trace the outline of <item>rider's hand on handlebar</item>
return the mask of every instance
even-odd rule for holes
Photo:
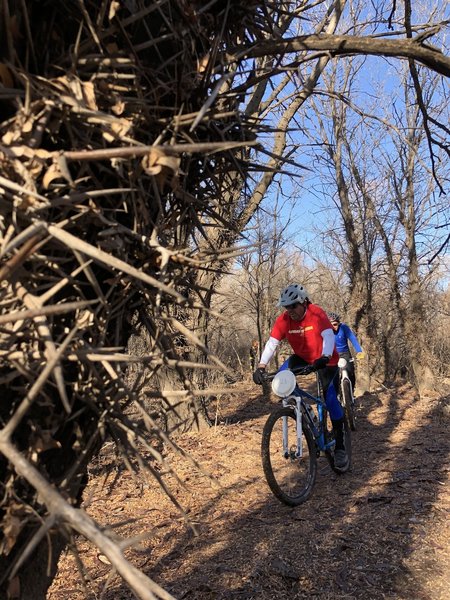
[[[258,385],[262,385],[266,379],[267,376],[264,368],[260,367],[259,367],[254,371],[253,375],[253,379],[254,383]]]
[[[358,353],[357,352],[356,357],[359,361],[360,360],[365,358],[365,353],[362,351]]]
[[[315,360],[313,364],[314,368],[318,370],[318,369],[322,369],[325,368],[328,363],[330,359],[330,357],[326,356],[321,356],[321,357]]]

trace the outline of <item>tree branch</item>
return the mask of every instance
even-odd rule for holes
[[[444,55],[439,49],[423,44],[423,34],[411,39],[390,39],[341,35],[319,34],[314,34],[286,39],[272,40],[265,42],[260,42],[247,48],[238,48],[233,52],[226,53],[226,59],[230,63],[269,55],[294,53],[304,51],[322,51],[333,56],[342,56],[355,54],[370,55],[410,59],[417,61],[446,77],[450,77],[450,58]]]

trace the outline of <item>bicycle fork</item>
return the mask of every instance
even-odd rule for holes
[[[295,398],[296,404],[296,441],[297,441],[295,454],[295,458],[301,458],[303,454],[302,433],[302,423],[301,398]],[[283,452],[286,459],[290,456],[290,451],[288,435],[288,416],[283,416],[282,430],[283,444]],[[289,398],[283,400],[283,405],[288,407],[289,403]]]

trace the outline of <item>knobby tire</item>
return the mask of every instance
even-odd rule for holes
[[[354,412],[354,408],[352,400],[352,394],[351,390],[350,383],[346,378],[342,382],[342,391],[343,399],[342,397],[345,412],[351,431],[356,431],[356,421]]]
[[[274,411],[268,418],[263,429],[261,449],[263,470],[268,484],[274,495],[282,502],[290,506],[296,506],[308,500],[313,490],[317,472],[317,464],[316,447],[313,435],[305,420],[302,424],[304,457],[300,458],[294,456],[297,442],[296,437],[296,422],[295,411],[291,408],[286,407]],[[289,440],[289,456],[285,458],[283,454],[282,431],[283,416],[288,418],[288,429],[292,432],[292,436]]]

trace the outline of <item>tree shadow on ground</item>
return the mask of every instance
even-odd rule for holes
[[[138,557],[148,574],[177,598],[211,600],[292,598],[352,598],[433,600],[445,597],[444,590],[432,592],[430,586],[443,585],[441,542],[433,533],[448,516],[437,504],[448,472],[448,423],[439,411],[437,402],[429,403],[417,400],[406,386],[397,386],[378,395],[370,394],[360,399],[358,430],[353,439],[354,461],[352,472],[341,477],[332,472],[324,459],[320,459],[318,476],[313,496],[307,503],[293,509],[279,503],[268,490],[258,462],[254,462],[254,472],[238,475],[228,489],[210,494],[191,518],[197,525],[197,536],[189,527],[167,521],[145,550],[132,552],[132,559]],[[224,430],[234,442],[255,427],[253,441],[257,440],[263,419],[253,424],[255,405],[251,401],[240,406],[234,414],[247,414],[238,425],[229,425]],[[105,592],[105,600],[133,598],[123,584]],[[239,469],[239,457],[228,468]],[[259,458],[259,447],[254,458]]]
[[[225,403],[221,406],[214,402],[208,407],[208,413],[211,421],[220,424],[230,425],[250,421],[269,414],[275,407],[278,403],[277,400],[271,399],[268,394],[258,393],[259,389],[249,394],[246,394],[242,401],[237,409],[230,410]]]
[[[396,432],[405,417],[414,415],[414,404],[420,405],[414,398],[400,406],[397,387],[386,394],[384,409],[377,424],[371,421],[375,408],[380,408],[377,395],[364,398],[364,418],[360,419],[360,428],[354,438],[355,464],[352,474],[346,477],[338,477],[326,467],[320,471],[314,496],[309,503],[296,509],[285,508],[270,496],[249,514],[230,522],[226,534],[228,546],[195,565],[204,575],[194,577],[195,569],[190,569],[180,578],[174,577],[173,555],[158,565],[152,574],[178,598],[269,598],[280,597],[301,598],[313,595],[322,598],[334,597],[338,589],[340,597],[371,598],[430,598],[426,574],[418,575],[408,566],[408,559],[425,543],[428,527],[436,527],[434,505],[442,489],[449,450],[445,424],[434,411],[422,414],[416,427]],[[218,542],[205,531],[203,537],[180,540],[178,551],[181,562],[186,553],[195,553]],[[205,507],[204,520],[208,521],[213,504]],[[429,572],[430,581],[435,580],[435,573]],[[245,497],[245,490],[234,489]]]

